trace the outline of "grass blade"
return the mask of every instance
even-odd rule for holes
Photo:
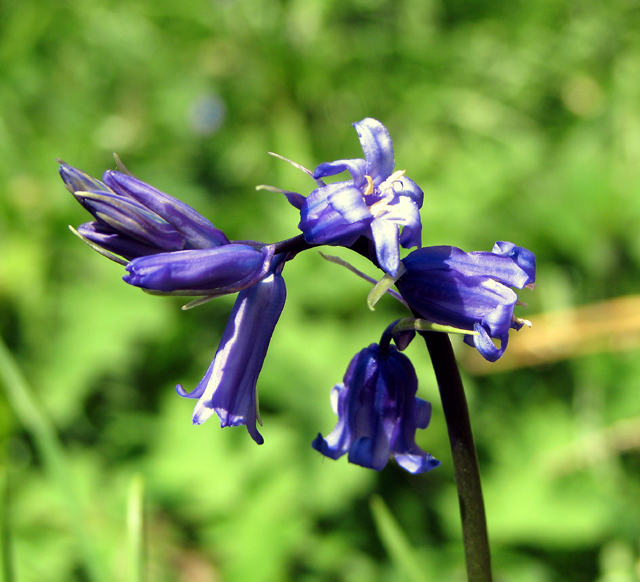
[[[370,504],[379,537],[388,554],[399,572],[403,574],[405,579],[411,582],[425,582],[429,579],[423,571],[423,567],[418,561],[415,550],[411,546],[404,533],[384,502],[382,498],[376,495],[371,497]]]
[[[130,573],[129,578],[130,582],[144,582],[145,578],[146,564],[145,537],[145,515],[144,506],[145,502],[144,479],[140,473],[134,475],[131,481],[129,489],[127,515],[128,544],[129,564]]]
[[[14,579],[13,561],[10,524],[9,488],[7,471],[4,467],[0,467],[0,577],[0,582],[13,582],[15,578]]]

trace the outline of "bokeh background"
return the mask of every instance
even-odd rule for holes
[[[181,3],[165,0],[0,1],[0,332],[32,390],[42,415],[21,405],[4,367],[4,389],[0,396],[0,460],[9,484],[11,548],[18,582],[103,581],[127,580],[126,505],[132,476],[142,473],[147,487],[148,581],[208,582],[465,580],[458,509],[444,420],[426,350],[417,341],[407,351],[418,369],[421,396],[435,403],[431,427],[418,435],[418,443],[444,463],[428,475],[412,476],[391,463],[380,473],[323,458],[309,447],[316,434],[334,428],[328,389],[341,379],[350,358],[405,312],[388,297],[371,313],[364,304],[369,285],[310,251],[286,266],[288,300],[258,383],[266,444],[257,447],[243,428],[221,430],[215,418],[196,428],[190,423],[193,402],[177,397],[174,385],[196,386],[214,354],[234,298],[221,298],[184,313],[181,299],[151,297],[121,282],[122,268],[92,252],[66,229],[89,219],[57,176],[57,157],[96,176],[113,166],[114,151],[138,177],[191,204],[234,239],[280,240],[296,235],[298,215],[282,196],[254,189],[264,183],[308,194],[314,185],[302,172],[266,154],[271,150],[311,168],[324,161],[362,155],[352,123],[370,115],[384,122],[394,139],[397,165],[424,188],[424,245],[451,244],[467,250],[489,250],[497,239],[532,248],[539,260],[539,287],[520,293],[535,327],[518,332],[501,363],[485,367],[471,348],[457,343],[480,457],[497,580],[519,582],[628,582],[640,580],[640,257],[640,3],[635,0],[192,0]],[[387,507],[398,529],[385,529],[373,508]],[[45,446],[52,426],[64,454],[52,457]],[[375,276],[376,272],[343,249],[334,251]],[[410,548],[413,570],[403,565],[398,545]]]

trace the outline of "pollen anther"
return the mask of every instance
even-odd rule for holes
[[[374,191],[374,185],[371,176],[367,175],[365,175],[365,179],[366,179],[368,183],[366,188],[363,194],[365,196],[371,195]]]

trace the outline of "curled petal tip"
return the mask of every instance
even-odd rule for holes
[[[441,462],[428,453],[424,455],[414,454],[394,455],[394,458],[401,467],[412,474],[420,474],[428,472],[440,466]]]
[[[84,172],[61,161],[59,169],[59,173],[67,189],[73,194],[80,191],[87,191],[110,192],[112,191],[102,182],[93,178]]]
[[[395,164],[393,145],[389,132],[381,122],[372,118],[366,118],[361,121],[353,124],[358,134],[365,157],[367,168],[366,173],[372,177],[376,185],[380,184],[392,174]]]

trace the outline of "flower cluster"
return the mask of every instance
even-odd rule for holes
[[[78,227],[76,234],[98,252],[125,266],[124,282],[152,293],[197,297],[190,307],[220,295],[239,293],[214,358],[202,380],[190,393],[178,384],[179,395],[197,400],[193,416],[193,424],[201,424],[216,412],[223,427],[244,425],[257,444],[264,442],[255,425],[261,423],[257,403],[256,385],[275,328],[285,304],[286,290],[282,272],[285,264],[303,250],[326,244],[364,250],[369,259],[396,283],[400,295],[416,317],[466,334],[465,340],[492,362],[504,354],[510,329],[519,329],[526,322],[513,316],[517,297],[512,287],[520,289],[535,282],[535,257],[530,251],[506,242],[497,242],[492,251],[466,253],[454,247],[421,247],[422,190],[401,171],[395,171],[393,145],[387,129],[378,121],[368,118],[354,124],[364,153],[364,159],[345,159],[320,164],[313,172],[306,170],[318,185],[308,196],[280,190],[300,213],[299,237],[272,244],[250,241],[235,242],[189,206],[122,171],[107,170],[100,181],[62,162],[59,170],[66,187],[95,219]],[[322,454],[335,459],[347,453],[351,462],[380,471],[391,456],[410,473],[424,473],[440,464],[414,442],[417,428],[426,429],[431,417],[431,404],[417,397],[417,378],[410,360],[401,352],[416,334],[390,325],[379,342],[362,350],[353,358],[341,383],[333,387],[330,397],[339,422],[325,439],[319,434],[312,446]],[[351,179],[326,184],[322,179],[346,171]],[[417,249],[400,259],[400,247]]]
[[[223,232],[189,206],[129,175],[114,171],[106,171],[101,182],[78,170],[62,163],[60,173],[67,187],[84,207],[94,216],[95,221],[81,225],[76,232],[93,247],[120,263],[117,256],[124,257],[127,274],[122,278],[125,282],[151,292],[199,296],[207,298],[239,292],[231,315],[213,362],[202,380],[192,392],[188,393],[180,386],[176,387],[180,395],[198,399],[193,416],[193,424],[201,424],[215,411],[221,419],[221,426],[246,425],[251,436],[260,445],[264,440],[255,427],[260,418],[257,408],[256,384],[274,330],[284,306],[286,291],[281,272],[286,258],[285,254],[275,254],[275,245],[266,245],[251,241],[240,243],[230,242]]]

